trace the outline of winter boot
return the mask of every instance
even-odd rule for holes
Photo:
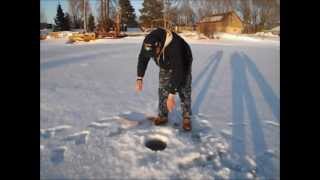
[[[183,115],[183,119],[182,126],[185,131],[191,131],[192,128],[191,123],[191,119],[189,115],[185,115],[184,117]]]
[[[168,121],[168,117],[159,116],[154,119],[154,124],[157,125],[162,125],[167,123]]]

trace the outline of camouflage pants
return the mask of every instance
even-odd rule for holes
[[[167,117],[168,115],[168,110],[166,104],[167,99],[169,94],[168,89],[167,91],[170,81],[170,79],[172,75],[172,70],[168,70],[160,68],[159,79],[159,116],[162,116]],[[178,91],[179,97],[181,102],[182,116],[190,116],[192,115],[191,106],[191,88],[192,76],[190,72],[187,76],[185,84],[183,87],[178,89]]]

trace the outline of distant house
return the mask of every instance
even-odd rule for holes
[[[202,18],[197,24],[197,30],[201,33],[208,34],[212,34],[216,32],[222,32],[238,34],[243,32],[244,26],[243,22],[240,18],[234,11],[224,13],[216,14]]]

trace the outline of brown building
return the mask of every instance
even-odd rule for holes
[[[233,33],[238,34],[243,32],[244,26],[243,22],[240,18],[234,11],[224,13],[216,14],[206,17],[202,18],[197,24],[197,29],[200,33],[204,33],[206,35],[213,35],[213,33],[218,32],[222,32]]]

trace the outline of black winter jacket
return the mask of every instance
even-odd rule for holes
[[[139,77],[143,77],[148,64],[150,58],[153,58],[155,62],[160,68],[169,69],[173,70],[173,74],[170,80],[170,83],[168,91],[174,95],[178,90],[181,87],[185,84],[187,76],[191,72],[193,59],[191,50],[189,46],[180,36],[173,32],[172,33],[173,37],[171,43],[165,48],[164,53],[164,59],[163,56],[163,52],[160,56],[159,65],[156,59],[155,49],[152,50],[151,53],[144,48],[144,44],[142,45],[138,59],[137,70],[137,74]],[[154,44],[157,42],[161,44],[161,50],[163,47],[165,42],[166,36],[166,32],[163,28],[158,28],[147,35],[142,43]]]

